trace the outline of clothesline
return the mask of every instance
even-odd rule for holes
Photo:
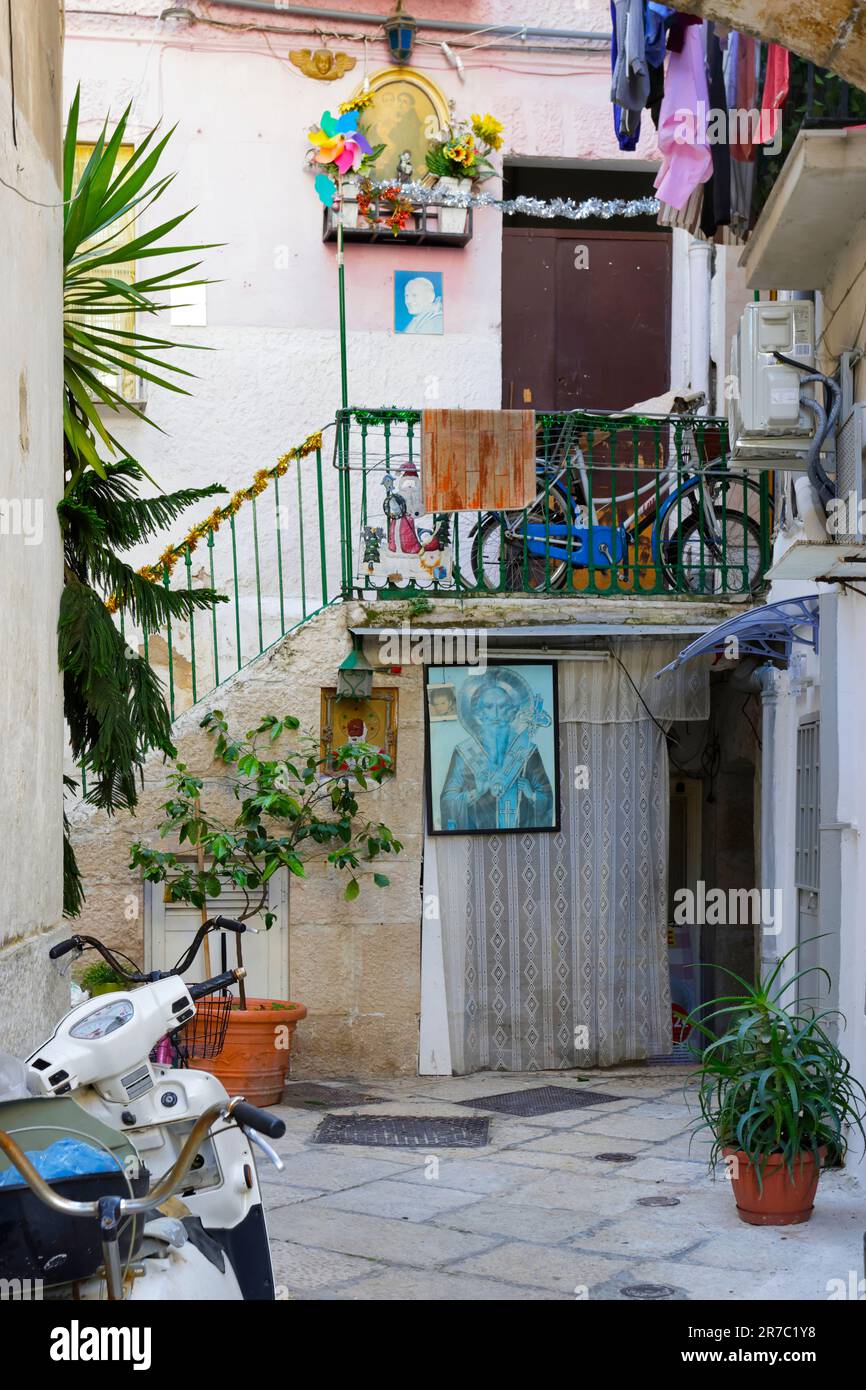
[[[791,55],[777,44],[768,44],[763,91],[759,93],[762,48],[759,41],[648,0],[612,0],[611,96],[615,134],[621,150],[634,151],[640,138],[642,114],[648,110],[657,129],[662,165],[654,182],[660,202],[659,223],[682,226],[710,237],[743,240],[748,230],[754,190],[758,143],[776,138],[778,114],[788,97]],[[712,133],[708,128],[708,115],[715,121]]]

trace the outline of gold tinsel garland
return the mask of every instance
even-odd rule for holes
[[[166,548],[155,564],[145,565],[138,570],[138,574],[150,583],[162,583],[165,576],[170,576],[178,561],[184,553],[194,551],[200,541],[210,533],[218,531],[222,522],[237,513],[243,504],[261,494],[268,486],[272,479],[281,477],[286,473],[291,462],[300,460],[321,448],[323,440],[322,431],[316,431],[300,444],[281,456],[273,467],[257,471],[249,487],[236,491],[225,506],[217,509],[209,516],[192,527],[182,541]],[[111,613],[118,611],[120,604],[115,593],[106,600],[106,606]]]

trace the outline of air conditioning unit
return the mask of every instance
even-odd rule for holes
[[[863,544],[866,537],[866,489],[864,485],[864,454],[866,450],[866,403],[855,404],[839,430],[836,446],[836,498],[831,500],[827,512],[827,529],[832,540],[838,544],[849,545]]]
[[[810,300],[762,301],[747,304],[732,342],[728,421],[731,463],[741,468],[803,470],[817,424],[813,414],[802,406],[800,399],[802,372],[775,359],[776,351],[800,362],[805,368],[814,366],[814,304]],[[804,388],[813,394],[813,385]]]

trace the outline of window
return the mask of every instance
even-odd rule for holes
[[[795,882],[797,887],[813,893],[819,890],[820,853],[819,848],[820,798],[819,719],[811,719],[800,724],[797,732],[795,859]]]

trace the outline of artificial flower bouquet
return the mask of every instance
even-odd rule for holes
[[[468,121],[454,119],[441,129],[429,146],[426,157],[427,170],[438,179],[445,178],[469,179],[478,183],[496,175],[497,171],[488,157],[503,146],[502,124],[491,115],[472,114]]]
[[[403,194],[400,184],[387,185],[377,190],[369,177],[362,177],[357,200],[360,214],[370,226],[384,225],[388,227],[394,236],[409,227],[414,213],[414,206]]]

